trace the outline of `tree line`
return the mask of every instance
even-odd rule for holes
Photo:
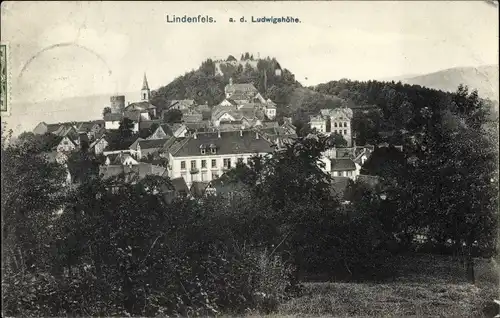
[[[5,312],[9,315],[35,316],[40,315],[214,315],[218,313],[239,314],[253,310],[270,313],[282,301],[300,292],[300,281],[311,274],[327,274],[331,279],[378,280],[395,276],[391,260],[398,255],[424,251],[455,254],[467,267],[469,281],[474,282],[473,257],[495,255],[498,210],[498,131],[488,125],[488,106],[474,93],[461,86],[450,100],[431,100],[419,109],[412,105],[415,127],[405,126],[410,131],[403,151],[392,148],[378,148],[363,167],[363,173],[379,177],[380,183],[376,188],[360,181],[350,183],[345,195],[340,196],[332,189],[331,176],[322,170],[321,153],[333,145],[335,139],[308,133],[269,156],[254,157],[247,165],[239,164],[220,180],[226,189],[237,189],[214,196],[166,200],[164,194],[172,186],[168,178],[148,177],[132,185],[118,180],[101,180],[96,173],[83,174],[76,186],[61,187],[66,175],[64,166],[45,160],[35,142],[28,140],[12,143],[2,142],[2,230],[6,254],[2,265],[7,274],[3,280]],[[76,156],[68,167],[81,166],[95,167],[97,163],[87,156]]]

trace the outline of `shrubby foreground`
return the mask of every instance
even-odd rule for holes
[[[302,137],[269,157],[255,157],[248,166],[239,165],[224,176],[223,182],[240,185],[238,192],[230,195],[192,199],[165,200],[161,190],[169,185],[169,179],[149,177],[133,185],[121,183],[117,180],[103,181],[93,172],[98,161],[83,153],[70,158],[69,168],[86,167],[77,171],[79,184],[63,187],[65,171],[62,165],[45,161],[36,138],[25,136],[15,144],[2,139],[2,227],[4,246],[3,268],[4,310],[6,315],[25,316],[98,315],[183,316],[227,314],[239,315],[249,311],[272,312],[288,298],[301,293],[300,281],[309,274],[325,274],[330,278],[364,281],[384,280],[394,275],[391,260],[398,255],[422,251],[455,255],[466,265],[469,282],[475,282],[473,257],[495,255],[497,218],[498,170],[496,165],[498,154],[496,134],[492,133],[482,103],[476,95],[462,88],[445,102],[430,101],[428,107],[411,109],[412,125],[404,145],[404,154],[375,152],[364,168],[368,174],[375,174],[381,178],[381,187],[373,188],[357,182],[348,186],[352,204],[343,205],[331,189],[329,177],[318,164],[322,151],[329,147],[330,139],[314,135]],[[424,244],[414,241],[419,235],[428,238]]]

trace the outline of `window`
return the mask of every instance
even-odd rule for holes
[[[181,161],[181,170],[185,170],[186,168],[186,162],[185,161]]]
[[[338,127],[337,124],[337,122],[335,122],[334,125],[334,127]]]
[[[344,127],[347,127],[347,122],[344,122]]]
[[[216,153],[216,148],[214,147],[211,148],[211,153],[214,154]]]
[[[196,169],[196,160],[192,160],[191,163],[191,169]]]
[[[211,166],[212,168],[216,168],[216,159],[212,159],[211,162]]]
[[[206,160],[202,160],[201,163],[201,168],[204,169],[206,168]]]
[[[344,134],[347,135],[347,130],[344,130]]]
[[[342,130],[339,130],[339,134],[342,135]]]
[[[229,169],[231,168],[231,160],[230,158],[226,158],[224,159],[223,160],[223,167]]]
[[[238,158],[238,163],[244,163],[243,158]]]
[[[201,149],[201,154],[205,154],[206,152],[205,148],[201,148],[200,151]]]

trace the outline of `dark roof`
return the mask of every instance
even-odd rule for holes
[[[122,174],[124,174],[126,182],[130,182],[137,181],[142,179],[148,175],[157,175],[161,176],[164,172],[165,168],[147,163],[138,163],[140,164],[130,166],[116,165],[100,166],[99,170],[101,174],[103,179],[107,179],[120,176]]]
[[[235,101],[244,101],[248,100],[253,97],[253,91],[250,91],[246,93],[242,92],[237,92],[233,93],[230,95],[230,99],[236,103],[234,104],[239,104]],[[250,97],[249,95],[250,93]]]
[[[258,92],[258,91],[253,84],[249,83],[242,83],[238,84],[227,85],[228,90],[244,92]]]
[[[148,140],[142,140],[138,141],[138,143],[141,149],[145,149],[162,148],[169,139],[152,139]]]
[[[139,102],[135,102],[128,105],[124,108],[125,111],[138,110],[144,110],[153,109],[157,107],[147,101],[141,101]]]
[[[159,119],[157,120],[146,120],[140,121],[139,125],[139,129],[141,130],[144,129],[148,129],[155,124],[156,124],[160,125],[162,122],[163,121]]]
[[[178,138],[178,142],[173,145],[170,149],[172,155],[177,157],[192,156],[201,156],[200,147],[204,145],[208,148],[212,144],[216,146],[217,150],[217,154],[232,154],[255,153],[268,153],[274,150],[270,143],[260,136],[257,140],[256,136],[260,134],[250,131],[225,131],[223,132],[208,132],[196,134],[196,138],[192,136],[184,138]]]
[[[47,128],[47,133],[50,133],[54,132],[59,129],[62,124],[46,124]]]
[[[209,182],[199,181],[194,181],[191,186],[190,192],[192,193],[190,194],[196,197],[200,197],[204,195],[205,191],[209,184]]]
[[[331,159],[331,171],[342,171],[355,170],[356,166],[353,160],[352,159],[348,159],[340,158],[342,159],[335,158],[337,159]]]
[[[123,118],[122,114],[118,113],[108,113],[104,115],[104,121],[121,121],[122,117]]]
[[[185,99],[183,100],[171,100],[171,102],[169,108],[174,107],[185,108],[189,108],[195,104],[194,101],[194,100]]]
[[[189,190],[185,181],[183,177],[181,177],[177,178],[171,179],[171,183],[174,188],[176,192],[184,191],[188,194]]]
[[[96,125],[101,127],[104,126],[104,120],[94,120],[96,121],[81,122],[77,124],[77,127],[78,131],[83,132],[88,132],[92,130]]]

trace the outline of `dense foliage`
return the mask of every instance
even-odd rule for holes
[[[399,137],[404,150],[393,147],[377,148],[363,167],[363,173],[378,177],[377,187],[361,181],[350,183],[345,196],[333,192],[330,175],[322,170],[321,153],[341,140],[311,134],[306,126],[300,127],[301,137],[268,156],[254,157],[248,165],[239,164],[220,180],[229,191],[217,195],[193,199],[181,198],[170,201],[163,196],[162,189],[170,186],[169,178],[149,177],[135,184],[125,184],[118,180],[103,181],[95,175],[96,159],[79,151],[69,157],[67,166],[52,162],[43,156],[48,136],[22,135],[17,143],[8,143],[2,130],[2,221],[5,256],[3,265],[4,310],[7,315],[28,316],[70,315],[211,316],[222,313],[237,315],[250,311],[270,312],[283,300],[297,292],[300,280],[310,274],[327,274],[329,278],[362,280],[383,278],[392,275],[391,260],[395,254],[422,251],[457,254],[467,264],[469,280],[474,281],[473,256],[490,256],[496,253],[496,231],[498,224],[498,124],[490,121],[488,104],[464,86],[451,94],[398,84],[361,83],[343,81],[317,88],[363,103],[375,103],[379,109],[377,123],[358,120],[357,132],[367,140],[379,141],[381,129],[404,130]],[[133,136],[130,125],[124,121],[116,133],[116,142],[124,142]],[[65,187],[66,168],[76,177],[77,184]],[[211,76],[207,66],[202,76]]]

